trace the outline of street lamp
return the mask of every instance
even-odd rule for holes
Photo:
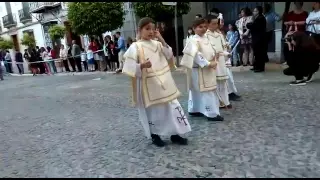
[[[174,22],[175,26],[175,33],[176,49],[176,61],[178,68],[180,64],[179,60],[179,56],[178,51],[179,53],[178,49],[179,51],[178,46],[178,28],[177,13],[177,2],[162,2],[163,5],[174,6],[175,6],[175,12],[174,16],[175,18],[174,20],[175,24]]]

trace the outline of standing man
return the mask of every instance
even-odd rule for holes
[[[79,45],[76,44],[76,40],[72,40],[72,52],[71,52],[77,66],[78,72],[82,72],[81,57],[81,50],[79,46]]]
[[[271,42],[274,35],[275,26],[275,22],[277,22],[281,21],[282,17],[281,17],[276,13],[272,10],[272,8],[270,4],[266,3],[264,6],[264,15],[266,19],[267,24],[266,27],[266,46],[266,52],[268,52],[268,46]],[[268,55],[264,55],[266,56],[266,62],[270,62],[269,61]]]
[[[19,71],[20,76],[21,75],[24,74],[23,60],[23,56],[21,52],[20,51],[16,49],[15,59],[17,67]]]
[[[118,58],[120,65],[119,69],[115,71],[117,72],[115,73],[119,73],[122,72],[123,65],[124,61],[124,57],[123,56],[125,52],[126,49],[125,42],[124,38],[122,37],[120,32],[116,32],[116,36],[118,39],[118,44],[117,49],[119,53],[118,54]]]

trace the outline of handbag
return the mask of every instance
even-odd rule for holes
[[[1,61],[1,67],[4,67],[5,65],[3,61]]]

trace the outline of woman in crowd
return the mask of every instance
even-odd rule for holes
[[[115,34],[113,35],[114,49],[115,59],[114,59],[116,63],[116,64],[117,67],[115,68],[119,69],[120,67],[119,57],[118,56],[119,52],[116,47],[118,47],[118,39],[116,35]]]
[[[108,70],[108,67],[111,72],[111,62],[109,57],[108,46],[108,41],[105,35],[104,39],[103,50],[106,64],[105,72],[106,71]]]
[[[265,69],[265,63],[267,60],[267,50],[264,45],[266,44],[266,19],[263,14],[263,8],[260,6],[256,6],[258,7],[254,8],[253,15],[253,22],[247,24],[247,27],[250,31],[252,35],[252,44],[255,60],[253,64],[253,68],[254,72],[263,72]]]
[[[73,46],[69,45],[67,47],[67,54],[68,60],[71,66],[72,70],[72,72],[76,72],[76,67],[75,60],[72,55],[72,47]]]
[[[238,66],[240,65],[239,58],[238,47],[239,46],[235,47],[238,41],[240,40],[239,33],[235,24],[230,24],[228,25],[229,31],[227,33],[226,38],[231,48],[232,51],[233,49],[231,60],[232,58],[231,64],[232,62],[232,66]]]
[[[305,31],[305,27],[306,20],[308,16],[308,12],[307,12],[302,9],[303,6],[303,2],[294,2],[294,10],[283,16],[284,26],[285,24],[287,33],[291,34],[296,31],[306,32]],[[284,44],[283,49],[284,58],[287,63],[288,60],[290,55],[287,43]]]
[[[94,52],[98,51],[98,47],[96,43],[94,38],[92,36],[91,41],[89,45],[90,49]],[[94,57],[95,61],[94,62],[95,71],[99,69],[99,65],[97,61],[97,57]]]
[[[50,58],[48,54],[48,53],[44,47],[42,47],[40,48],[41,52],[41,56],[44,62],[45,61],[46,61],[44,65],[45,67],[45,69],[47,74],[50,75],[51,73],[50,63],[47,61],[51,59]]]
[[[313,11],[311,12],[306,20],[307,27],[307,31],[309,32],[311,36],[313,36],[318,45],[320,45],[320,2],[314,2],[313,7]]]
[[[38,72],[39,64],[40,63],[33,63],[36,62],[39,60],[38,51],[37,53],[36,49],[32,49],[31,52],[29,49],[27,52],[30,57],[29,63],[30,61],[30,67],[33,74],[33,76],[37,76],[36,75],[39,71]],[[45,67],[44,68],[47,66],[45,65],[44,65]]]
[[[47,55],[47,60],[51,60],[49,61],[48,62],[51,72],[56,73],[57,73],[57,69],[55,63],[55,61],[51,61],[56,59],[56,55],[54,50],[52,49],[50,48],[52,47],[47,46],[46,51],[47,49],[47,54],[44,55]]]
[[[264,6],[264,15],[266,19],[267,24],[266,29],[266,40],[265,45],[266,51],[268,51],[268,47],[269,45],[272,41],[272,39],[275,33],[274,34],[275,27],[275,23],[281,21],[282,17],[281,17],[276,13],[275,12],[272,8],[271,4],[267,3],[265,3]],[[269,62],[269,59],[267,55],[266,58],[266,62]]]
[[[64,45],[61,45],[60,50],[60,54],[59,54],[61,59],[62,59],[63,64],[66,72],[70,72],[70,71],[67,58],[68,54],[67,49],[65,49]]]
[[[283,71],[285,75],[291,75],[295,76],[295,81],[291,81],[290,85],[304,85],[308,82],[312,81],[313,74],[319,69],[320,55],[320,46],[315,42],[313,37],[308,35],[303,32],[298,31],[288,36],[286,42],[288,46],[289,54],[287,63],[289,67]],[[306,79],[303,78],[306,77]]]
[[[5,55],[5,56],[4,60],[5,58],[5,65],[7,73],[13,73],[12,64],[12,59],[9,51],[7,49]]]
[[[111,71],[115,71],[117,69],[116,65],[117,61],[117,58],[115,46],[113,41],[112,40],[110,35],[107,35],[105,39],[106,39],[107,43],[106,45],[107,47],[108,54],[108,58],[110,62],[110,67]]]
[[[242,16],[239,22],[239,32],[241,41],[241,45],[243,49],[243,53],[242,58],[243,66],[252,65],[253,65],[253,55],[252,42],[252,38],[250,30],[247,27],[247,23],[252,22],[252,14],[249,8],[248,7],[241,9],[241,16]]]

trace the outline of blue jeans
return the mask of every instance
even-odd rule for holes
[[[57,73],[57,69],[55,65],[55,62],[53,61],[49,61],[48,63],[50,67],[49,67],[51,70],[51,72],[56,73]]]
[[[232,57],[232,62],[235,67],[239,61],[240,58],[239,57],[238,47],[235,47],[237,48],[233,51],[232,55],[231,59]],[[233,50],[233,47],[232,48]]]

